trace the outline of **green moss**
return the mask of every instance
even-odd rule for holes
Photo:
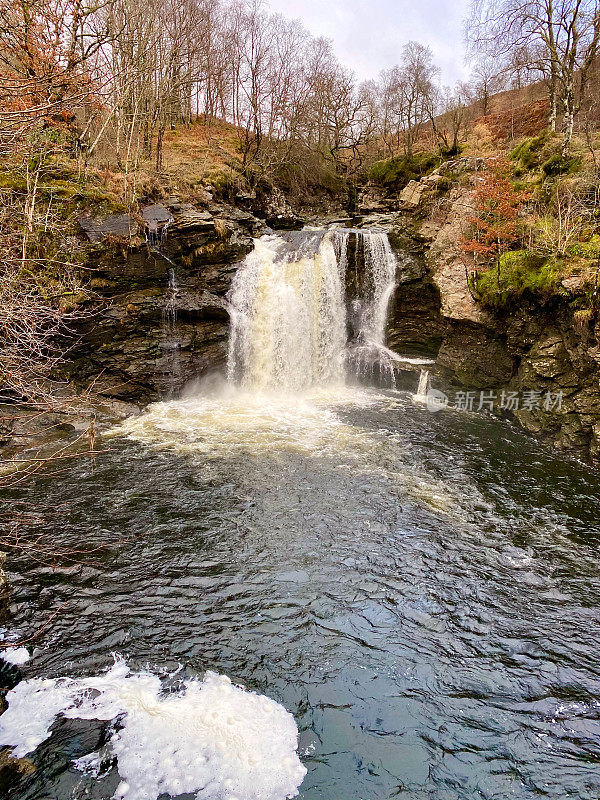
[[[546,259],[535,253],[525,250],[506,252],[500,256],[499,265],[476,275],[473,286],[474,292],[482,304],[496,309],[508,308],[524,297],[529,297],[544,303],[555,297],[564,295],[565,291],[561,285],[562,275],[559,262],[551,258]]]
[[[583,159],[579,156],[568,158],[563,157],[560,153],[556,153],[542,164],[542,171],[545,176],[550,177],[566,174],[574,174],[581,168]]]
[[[370,180],[392,190],[399,190],[408,184],[410,180],[417,180],[439,166],[440,160],[438,153],[425,152],[415,154],[411,156],[406,155],[376,162],[371,166],[368,176]]]
[[[577,242],[569,248],[568,255],[594,260],[600,259],[600,235],[596,234],[587,242]]]
[[[549,138],[549,131],[545,129],[542,133],[535,137],[531,137],[526,139],[522,142],[511,152],[510,156],[511,160],[518,162],[523,170],[531,170],[540,167],[542,156],[542,151]]]

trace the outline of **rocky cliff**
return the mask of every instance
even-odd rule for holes
[[[481,390],[497,395],[494,411],[508,416],[532,434],[562,450],[599,464],[600,458],[600,321],[592,316],[581,319],[573,312],[574,300],[583,289],[578,283],[565,281],[565,294],[543,304],[528,300],[500,313],[485,308],[473,297],[459,243],[472,207],[472,194],[482,160],[465,158],[446,163],[432,175],[408,185],[395,201],[402,210],[392,215],[388,226],[402,265],[408,254],[413,267],[407,272],[400,269],[399,284],[389,330],[390,345],[396,350],[426,351],[436,355],[437,379],[441,386],[455,385],[474,393],[476,409]],[[440,190],[440,178],[452,173],[454,178],[451,188]],[[548,394],[560,398],[560,406],[545,407]],[[500,409],[501,397],[513,397],[513,402]],[[386,198],[388,209],[395,202]]]
[[[533,434],[566,451],[596,461],[600,460],[600,326],[595,318],[577,324],[568,296],[541,307],[530,301],[501,314],[482,307],[472,295],[459,242],[472,207],[472,194],[482,160],[464,158],[446,163],[427,178],[412,182],[395,198],[377,199],[378,207],[386,212],[365,217],[361,224],[385,226],[398,258],[398,284],[390,315],[388,345],[401,354],[435,357],[437,383],[477,393],[483,390],[520,396],[520,406],[495,407]],[[67,369],[70,378],[83,387],[92,384],[99,395],[141,403],[178,393],[190,377],[200,377],[225,363],[229,320],[227,293],[239,262],[252,249],[252,237],[265,231],[265,222],[247,210],[222,205],[190,206],[174,198],[145,208],[138,219],[121,214],[107,218],[85,217],[80,222],[93,244],[89,262],[96,299],[89,316],[80,327]],[[522,404],[525,393],[562,394],[561,407],[547,409],[542,402]],[[286,228],[300,223],[289,209],[269,209],[261,215]],[[250,196],[239,199],[247,209],[256,201]]]
[[[80,386],[88,386],[93,382],[95,392],[120,399],[144,402],[177,393],[192,376],[201,376],[225,363],[229,317],[226,295],[239,262],[252,248],[252,237],[264,230],[264,223],[250,213],[228,206],[200,209],[172,198],[165,203],[144,207],[140,221],[122,214],[102,218],[83,217],[80,223],[94,243],[87,266],[92,272],[91,287],[96,296],[89,308],[89,314],[79,327],[67,369],[69,377]]]

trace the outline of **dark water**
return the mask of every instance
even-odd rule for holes
[[[372,405],[342,405],[334,411],[348,425],[347,436],[287,447],[287,428],[276,442],[244,444],[242,432],[218,446],[192,428],[153,446],[123,439],[109,440],[114,452],[97,458],[95,466],[79,461],[62,478],[40,482],[30,500],[65,504],[45,525],[60,545],[84,551],[76,564],[55,570],[18,562],[14,579],[14,628],[30,633],[60,605],[64,604],[22,675],[80,675],[100,672],[119,651],[135,669],[147,666],[164,675],[181,663],[187,675],[214,669],[279,701],[294,714],[300,730],[300,754],[309,771],[299,795],[306,800],[462,800],[474,798],[599,798],[600,794],[600,559],[599,476],[540,447],[496,420],[452,412],[433,414],[402,396],[381,395]],[[84,785],[68,760],[96,747],[73,725],[60,728],[37,754],[38,774],[13,792],[15,798],[111,797],[114,783]]]

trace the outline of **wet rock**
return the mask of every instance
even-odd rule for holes
[[[264,220],[268,226],[274,229],[292,230],[301,228],[304,224],[304,219],[293,210],[283,192],[278,188],[264,183],[255,190],[237,193],[236,200],[243,208]]]
[[[147,223],[166,226],[166,235],[153,237],[124,246],[120,243],[99,242],[91,252],[89,265],[93,270],[94,289],[105,304],[101,311],[78,324],[78,339],[73,348],[72,358],[64,368],[65,374],[81,388],[94,381],[94,390],[103,396],[123,401],[146,402],[179,391],[188,381],[224,364],[227,352],[229,312],[225,296],[240,262],[253,246],[252,233],[264,230],[264,224],[251,214],[228,206],[212,206],[210,211],[172,198],[164,205],[147,206],[142,215]]]
[[[303,226],[304,220],[294,212],[281,190],[273,188],[271,192],[267,197],[263,207],[266,224],[275,229],[298,229]]]
[[[591,315],[576,321],[568,300],[558,301],[553,308],[545,308],[524,300],[518,308],[501,314],[482,308],[469,291],[465,261],[459,243],[473,209],[472,187],[478,171],[485,167],[485,159],[467,158],[447,162],[431,175],[406,187],[404,202],[410,207],[391,228],[390,235],[404,269],[399,268],[398,283],[390,321],[389,344],[395,351],[438,351],[437,370],[446,378],[467,388],[514,392],[520,397],[521,407],[510,412],[515,421],[530,433],[560,449],[600,463],[600,324]],[[427,209],[427,198],[443,176],[453,177],[470,172],[474,175],[470,184],[453,187]],[[566,281],[571,293],[580,293],[588,277],[574,276]],[[526,392],[538,392],[540,404],[524,409],[523,398]],[[548,391],[551,398],[560,396],[563,405],[545,409],[542,401]]]
[[[504,342],[490,329],[477,325],[453,322],[445,334],[437,359],[438,366],[445,371],[466,388],[481,389],[495,388],[509,382],[513,374],[514,362]]]
[[[171,235],[188,237],[192,235],[196,236],[201,235],[210,236],[215,234],[213,215],[206,211],[200,211],[191,205],[187,204],[181,206],[175,214],[174,222],[172,226]]]
[[[124,238],[130,239],[136,235],[139,230],[139,225],[130,214],[111,214],[107,216],[98,216],[87,213],[80,216],[78,220],[80,226],[91,242],[98,242],[107,237]]]
[[[251,213],[231,206],[223,206],[214,210],[215,216],[225,221],[239,226],[245,231],[256,237],[261,235],[265,232],[266,226],[264,220],[259,219]]]
[[[7,585],[7,578],[6,574],[4,570],[4,566],[6,561],[7,556],[6,552],[0,551],[0,600],[5,593]]]
[[[7,749],[3,749],[0,753],[0,791],[3,796],[7,797],[10,791],[16,787],[23,780],[35,774],[36,768],[33,762],[27,758],[17,758],[11,757]]]
[[[151,234],[157,234],[165,230],[173,222],[174,218],[172,214],[166,207],[161,204],[153,204],[142,209],[142,217],[145,223],[147,231]]]

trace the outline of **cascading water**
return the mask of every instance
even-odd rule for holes
[[[362,382],[373,382],[377,377],[379,382],[392,389],[395,385],[394,361],[400,360],[397,355],[385,347],[385,337],[389,306],[394,289],[397,263],[386,234],[382,231],[371,231],[355,230],[356,244],[353,269],[356,283],[360,285],[360,295],[353,300],[353,338],[349,343],[347,360],[349,369]],[[345,269],[349,269],[346,246]],[[364,266],[362,271],[359,266],[361,258]]]
[[[384,341],[389,302],[395,286],[396,261],[385,232],[341,229],[326,231],[303,231],[281,237],[273,235],[262,237],[235,276],[230,297],[232,312],[228,365],[228,381],[253,389],[298,391],[317,385],[343,384],[346,368],[360,379],[373,379],[376,371],[388,386],[394,385],[393,353],[385,348]],[[361,293],[353,303],[349,342],[345,286],[349,265],[348,248],[351,234],[357,238],[353,268],[358,275],[360,257],[364,264],[360,281]]]
[[[430,385],[430,374],[428,370],[422,369],[420,374],[416,393],[413,397],[414,400],[422,401],[426,402]]]
[[[163,309],[163,323],[170,329],[172,328],[177,319],[176,306],[176,300],[179,289],[177,283],[175,272],[173,268],[169,268],[167,271],[167,291],[165,303]]]
[[[180,341],[175,335],[175,324],[177,320],[177,298],[179,289],[174,268],[168,268],[167,273],[167,290],[162,311],[162,346],[165,362],[165,371],[172,390],[181,384]]]
[[[230,299],[232,310],[228,366],[228,380],[253,389],[274,389],[296,391],[315,385],[333,384],[343,382],[346,335],[346,315],[343,283],[331,238],[321,231],[292,234],[288,241],[276,236],[262,237],[235,276]]]

